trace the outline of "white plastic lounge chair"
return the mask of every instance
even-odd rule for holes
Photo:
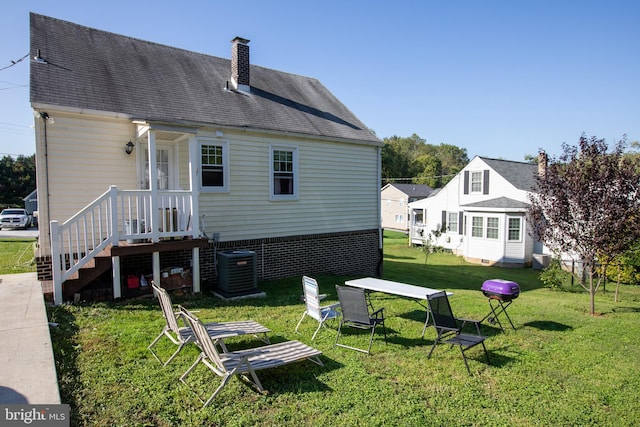
[[[179,326],[178,321],[181,315],[180,313],[174,313],[171,300],[168,292],[153,281],[150,282],[159,300],[166,323],[159,335],[153,341],[148,347],[151,352],[158,361],[165,366],[169,364],[186,344],[194,341],[194,334],[190,327],[184,326]],[[243,320],[245,321],[225,322],[210,322],[205,325],[208,335],[213,342],[221,347],[224,352],[228,352],[223,339],[248,334],[252,334],[267,344],[271,343],[266,335],[271,330],[252,320]],[[153,348],[163,336],[167,337],[172,343],[179,347],[166,362],[163,362],[154,351]],[[262,339],[259,334],[263,335]]]
[[[212,401],[234,375],[238,375],[255,386],[260,392],[265,391],[255,371],[265,369],[278,367],[283,365],[308,359],[321,366],[323,365],[318,356],[322,353],[298,341],[290,341],[249,349],[224,353],[219,353],[216,347],[208,337],[205,325],[192,313],[180,306],[180,312],[187,321],[194,332],[196,341],[201,349],[201,353],[196,360],[184,374],[180,377],[180,381],[187,385],[197,396],[198,394],[186,381],[187,376],[201,363],[222,378],[222,382],[206,401],[198,397],[205,407]]]
[[[316,280],[307,276],[303,276],[302,281],[306,308],[302,316],[295,329],[297,333],[302,322],[307,315],[320,322],[311,339],[314,340],[318,332],[327,320],[338,318],[340,314],[337,310],[340,304],[337,303],[325,306],[320,306],[320,301],[323,296],[319,292],[318,284]]]

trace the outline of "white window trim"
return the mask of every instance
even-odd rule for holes
[[[459,227],[459,213],[457,212],[449,212],[448,210],[447,215],[447,232],[450,232],[455,234],[459,234],[458,225]],[[455,221],[451,221],[451,217],[455,214]],[[452,224],[454,224],[456,230],[452,230]]]
[[[485,217],[481,215],[472,215],[471,218],[470,228],[471,227],[470,233],[470,237],[473,239],[484,239],[485,233],[485,228],[486,224]],[[476,218],[479,218],[482,222],[480,226],[474,226],[473,220]],[[474,236],[474,229],[476,230],[480,229],[480,235],[476,236],[475,234]]]
[[[470,172],[469,183],[469,192],[475,194],[479,194],[483,193],[484,179],[484,175],[483,171],[472,171]],[[473,178],[474,174],[479,174],[480,178],[479,182],[481,187],[477,190],[473,190],[473,184],[474,183]]]
[[[284,201],[299,200],[299,183],[300,179],[299,172],[299,163],[298,146],[294,145],[274,144],[270,144],[269,149],[269,201]],[[293,159],[293,194],[289,195],[278,195],[274,194],[274,182],[273,157],[274,151],[291,151]]]
[[[507,231],[506,229],[507,237],[507,242],[511,242],[515,243],[522,242],[522,236],[523,218],[519,217],[511,216],[512,217],[507,217],[506,225]],[[511,219],[518,220],[519,222],[519,228],[518,226],[519,235],[517,239],[510,239],[510,221]]]
[[[230,185],[229,146],[228,140],[224,140],[216,138],[198,137],[198,162],[199,166],[198,185],[201,192],[208,193],[222,193],[229,192]],[[222,150],[223,164],[222,162],[223,172],[223,178],[224,186],[203,186],[202,181],[202,146],[204,145],[222,146]]]
[[[487,216],[485,219],[485,239],[493,241],[500,240],[500,217],[494,216]],[[490,237],[489,234],[489,230],[494,230],[498,233],[496,237]],[[498,224],[494,227],[490,227],[489,224],[490,220],[496,220]]]

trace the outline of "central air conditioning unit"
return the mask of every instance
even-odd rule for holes
[[[218,280],[217,291],[225,297],[231,297],[254,294],[261,292],[257,287],[257,276],[256,253],[248,250],[234,250],[232,251],[224,251],[218,254],[217,259],[217,264]]]

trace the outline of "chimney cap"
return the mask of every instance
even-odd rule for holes
[[[236,43],[247,44],[251,41],[249,39],[241,38],[243,37],[236,36],[235,38],[231,40],[232,43]]]

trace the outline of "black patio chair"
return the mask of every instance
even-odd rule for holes
[[[340,319],[335,345],[369,354],[377,325],[382,325],[386,345],[386,329],[384,323],[384,307],[370,313],[364,289],[345,286],[336,285],[337,294],[339,301],[342,315]],[[341,336],[343,326],[353,327],[359,329],[366,329],[371,330],[370,341],[367,350],[342,344],[338,342]]]
[[[437,332],[437,336],[427,357],[430,358],[436,346],[440,342],[448,342],[452,347],[456,345],[460,348],[467,370],[471,376],[471,373],[465,353],[469,349],[479,344],[483,346],[488,365],[490,363],[488,352],[484,343],[486,337],[481,335],[478,321],[467,319],[458,319],[454,317],[446,292],[441,292],[428,296],[429,309]],[[466,323],[473,323],[478,334],[463,333],[462,330]]]

